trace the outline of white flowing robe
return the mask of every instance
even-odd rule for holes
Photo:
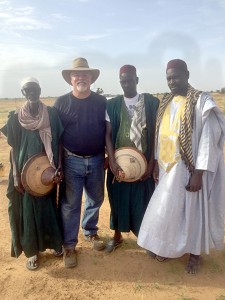
[[[195,192],[188,192],[185,188],[189,180],[190,174],[181,158],[167,174],[159,165],[159,180],[158,184],[146,210],[138,236],[138,244],[142,247],[164,257],[174,258],[179,257],[186,253],[191,253],[199,256],[203,252],[208,254],[210,248],[222,249],[224,246],[224,221],[225,199],[225,169],[223,153],[225,130],[225,123],[223,114],[218,108],[210,95],[206,93],[202,93],[199,98],[195,108],[194,128],[192,136],[192,150],[196,169],[204,170],[202,179],[203,183],[201,191]]]

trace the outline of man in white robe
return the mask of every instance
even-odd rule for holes
[[[166,72],[167,80],[171,93],[165,95],[160,104],[156,129],[156,149],[155,154],[157,162],[154,175],[157,186],[149,204],[143,219],[138,238],[138,244],[149,251],[149,254],[161,262],[167,259],[180,257],[186,253],[190,253],[186,271],[192,274],[196,273],[200,264],[200,256],[201,252],[209,253],[210,248],[223,249],[224,243],[225,177],[225,171],[223,151],[225,131],[225,123],[223,114],[216,105],[213,99],[209,94],[195,90],[188,84],[189,74],[186,63],[178,58],[168,63]]]

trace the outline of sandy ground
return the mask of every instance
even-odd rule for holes
[[[10,251],[11,237],[9,225],[7,208],[8,202],[6,196],[8,164],[8,148],[4,137],[0,137],[0,161],[4,162],[6,169],[4,180],[0,184],[0,296],[0,300],[23,299],[57,299],[61,300],[68,299],[151,299],[178,299],[182,300],[195,299],[213,299],[221,300],[225,299],[225,250],[218,252],[212,251],[209,256],[203,254],[203,261],[201,269],[198,275],[189,275],[184,272],[187,256],[164,263],[160,263],[148,257],[143,249],[137,246],[135,237],[131,234],[124,234],[125,244],[110,255],[92,250],[80,232],[78,248],[78,266],[73,269],[64,269],[62,259],[53,257],[49,251],[40,254],[40,268],[32,272],[25,268],[26,257],[22,254],[18,259],[10,257]],[[100,212],[99,228],[99,234],[107,241],[113,233],[109,230],[109,204],[106,196]]]

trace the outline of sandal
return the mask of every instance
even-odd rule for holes
[[[155,259],[157,255],[153,252],[149,250],[146,250],[146,252],[149,256],[150,258]]]
[[[37,269],[39,265],[38,264],[38,259],[37,255],[35,255],[33,256],[28,258],[26,264],[26,268],[32,271]]]
[[[185,271],[190,274],[195,274],[199,271],[201,260],[201,256],[199,255],[190,254],[188,262],[186,266]]]
[[[108,253],[110,253],[114,251],[117,247],[121,246],[121,245],[123,242],[123,238],[121,238],[118,240],[117,240],[113,238],[113,239],[110,240],[106,246],[105,251]]]
[[[158,255],[156,255],[156,260],[159,262],[165,262],[169,260],[169,258],[160,256]]]
[[[57,251],[53,249],[50,250],[51,254],[52,254],[56,257],[61,257],[63,254],[63,250],[59,251]]]

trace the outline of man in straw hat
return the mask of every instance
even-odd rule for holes
[[[91,91],[90,87],[98,78],[100,71],[97,69],[90,68],[86,59],[81,57],[74,60],[71,68],[62,71],[62,75],[66,82],[72,86],[72,91],[58,98],[54,104],[57,109],[65,129],[62,138],[62,143],[64,150],[63,168],[65,179],[65,192],[62,198],[62,203],[61,210],[64,233],[64,265],[69,268],[77,266],[77,260],[75,248],[78,242],[78,235],[80,223],[82,196],[84,188],[85,194],[85,203],[82,221],[82,227],[85,240],[91,242],[94,249],[99,250],[104,249],[105,245],[98,235],[98,229],[97,225],[99,216],[99,210],[102,204],[104,197],[104,163],[105,141],[106,123],[105,119],[106,103],[106,98],[103,96]]]
[[[188,83],[189,73],[186,63],[178,58],[168,62],[166,70],[167,82],[171,92],[165,95],[160,104],[156,126],[156,157],[158,162],[154,177],[158,184],[146,211],[138,237],[138,244],[150,251],[151,256],[155,256],[158,261],[164,261],[168,258],[178,258],[189,252],[189,258],[186,268],[186,273],[195,274],[198,270],[200,263],[200,256],[201,252],[209,253],[210,248],[222,249],[224,245],[224,222],[225,190],[224,180],[225,174],[223,152],[225,126],[223,114],[216,105],[212,97],[207,93],[196,90]]]
[[[63,130],[59,117],[55,108],[48,107],[40,101],[41,88],[37,79],[32,77],[25,77],[21,83],[21,90],[27,101],[21,108],[16,111],[10,112],[9,118],[5,126],[0,130],[6,135],[8,143],[11,147],[10,159],[11,165],[7,195],[9,199],[9,216],[12,235],[12,246],[11,255],[18,258],[22,252],[28,257],[26,267],[30,270],[35,270],[38,266],[38,253],[50,248],[55,250],[57,256],[62,250],[62,236],[56,206],[56,199],[55,190],[46,195],[38,197],[32,195],[27,192],[21,182],[21,174],[24,166],[30,157],[41,152],[45,152],[49,160],[50,165],[55,169],[58,165],[59,152],[58,149],[59,140]],[[36,177],[30,180],[36,180]]]
[[[109,158],[110,168],[108,169],[107,182],[108,193],[111,209],[110,228],[115,231],[114,236],[109,242],[106,247],[108,254],[121,245],[123,240],[121,232],[128,232],[131,230],[137,237],[142,219],[150,198],[154,190],[154,179],[151,177],[154,165],[154,155],[153,151],[154,145],[154,136],[156,115],[159,102],[157,98],[149,94],[141,94],[137,93],[138,78],[136,72],[136,68],[131,65],[125,65],[120,68],[119,74],[120,82],[124,95],[118,96],[112,99],[108,100],[107,105],[108,120],[107,127],[108,128],[106,142]],[[147,169],[140,180],[133,182],[127,182],[121,181],[126,176],[118,165],[115,159],[114,150],[122,148],[120,147],[131,147],[138,150],[144,155],[147,161]]]

